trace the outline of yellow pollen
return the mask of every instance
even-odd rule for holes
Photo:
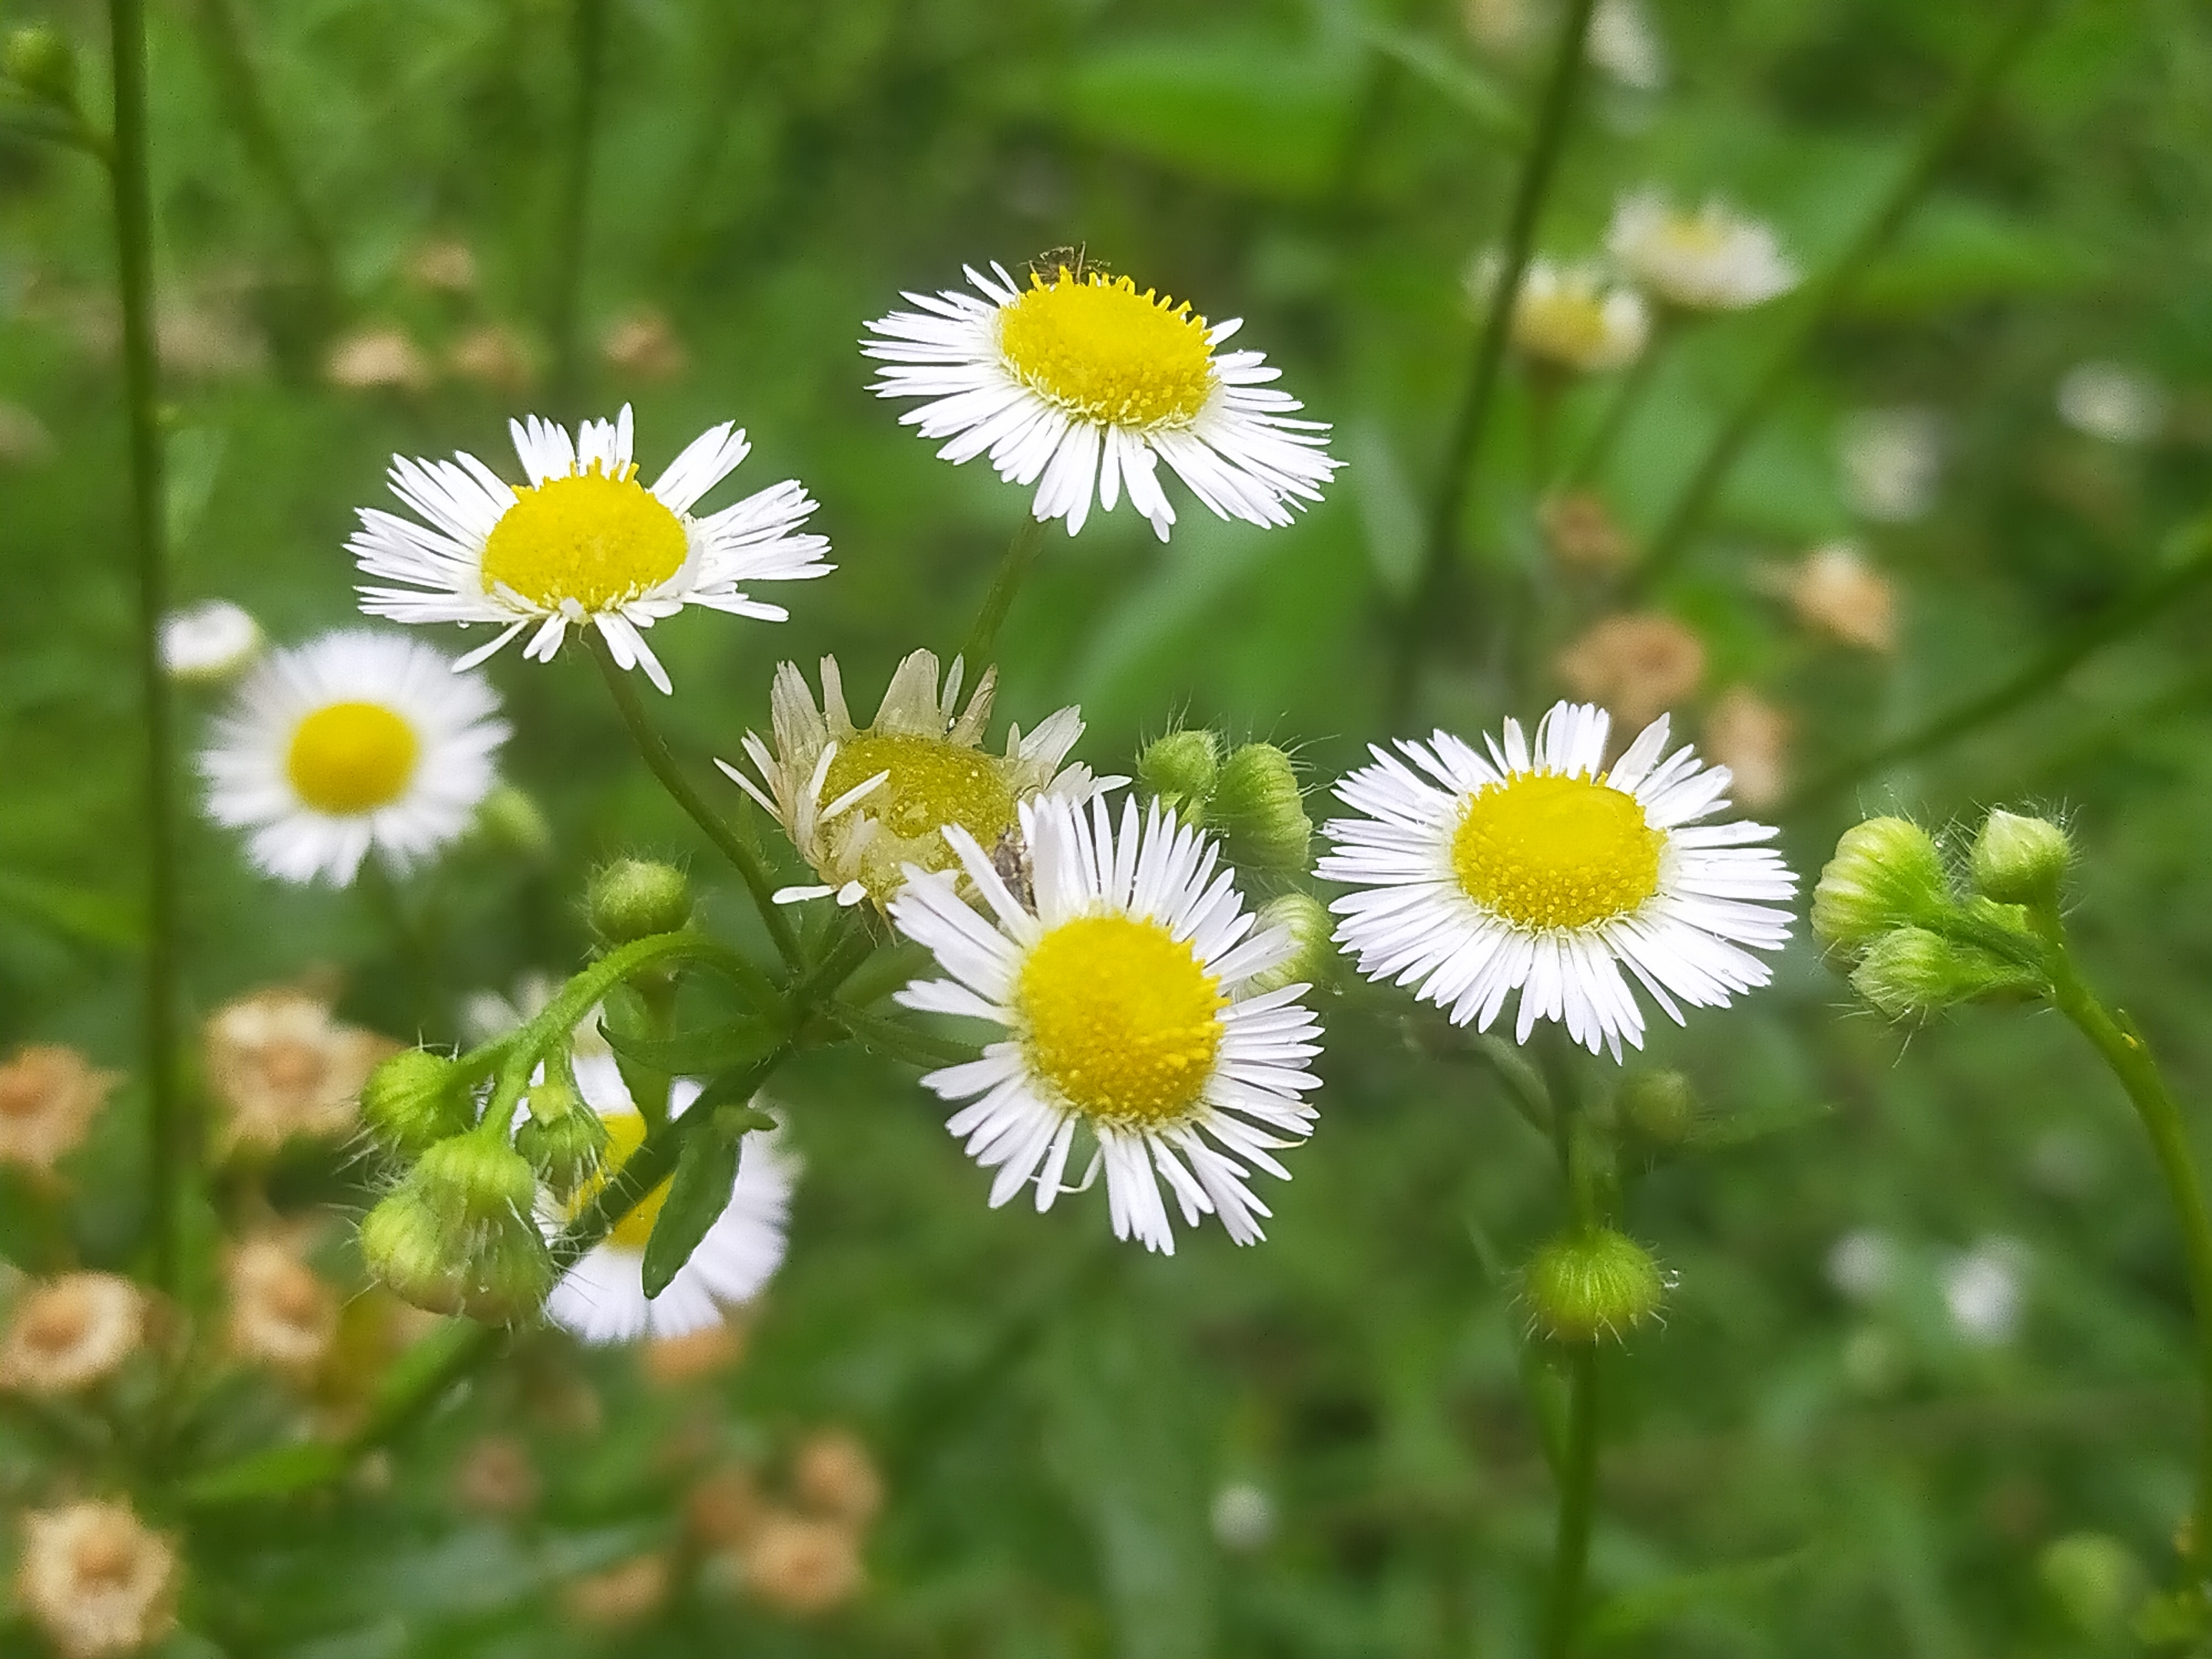
[[[486,592],[502,586],[532,603],[553,611],[572,603],[588,613],[606,610],[643,593],[676,574],[688,555],[688,534],[681,520],[635,479],[634,466],[611,476],[594,470],[515,489],[516,501],[490,531],[482,556],[482,578]]]
[[[421,755],[419,740],[410,723],[390,708],[369,702],[352,701],[329,704],[306,715],[294,730],[285,761],[288,777],[301,799],[318,811],[337,816],[362,814],[387,805],[405,793]]]
[[[1481,907],[1522,927],[1540,930],[1581,928],[1634,910],[1656,891],[1664,836],[1647,823],[1642,807],[1632,795],[1591,777],[1530,772],[1486,787],[1467,799],[1452,843],[1452,865],[1462,888]]]
[[[1069,1103],[1096,1119],[1139,1129],[1170,1126],[1185,1117],[1211,1073],[1222,1035],[1218,1012],[1226,1005],[1217,979],[1203,969],[1188,944],[1177,941],[1158,922],[1113,915],[1079,918],[1054,927],[1032,948],[1020,975],[1018,998],[1030,1064]]]
[[[582,1182],[568,1204],[568,1218],[570,1221],[585,1212],[599,1196],[616,1172],[639,1150],[646,1138],[647,1127],[642,1115],[631,1112],[603,1118],[610,1139],[603,1155],[600,1172]],[[669,1195],[672,1177],[656,1187],[615,1225],[608,1237],[617,1248],[642,1254]]]
[[[988,850],[1017,823],[1010,763],[979,750],[920,734],[863,733],[842,740],[830,766],[822,794],[824,805],[877,774],[888,771],[889,776],[853,809],[873,816],[902,839],[932,837],[931,845],[914,860],[929,868],[951,868],[957,860],[938,832],[945,823],[959,824]]]
[[[1197,416],[1216,383],[1204,319],[1149,289],[1139,292],[1131,279],[1091,273],[1078,278],[1063,267],[1050,284],[1033,276],[1031,287],[1000,313],[1000,343],[1004,362],[1022,381],[1066,410],[1086,420],[1143,429],[1187,425]]]

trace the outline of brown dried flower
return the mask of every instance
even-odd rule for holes
[[[1619,615],[1601,620],[1560,653],[1555,665],[1561,678],[1576,696],[1604,705],[1632,732],[1694,694],[1703,679],[1706,667],[1705,647],[1697,635],[1674,618],[1655,613]]]
[[[465,1453],[454,1480],[454,1497],[462,1508],[475,1513],[494,1517],[515,1517],[535,1508],[541,1492],[541,1481],[526,1446],[515,1437],[494,1434],[480,1437]]]
[[[1850,646],[1882,653],[1893,650],[1896,641],[1896,601],[1893,584],[1850,544],[1838,542],[1813,550],[1799,565],[1790,579],[1790,599],[1801,620],[1808,627]]]
[[[801,1616],[821,1613],[850,1599],[860,1589],[863,1576],[857,1539],[852,1529],[840,1523],[777,1512],[763,1518],[744,1554],[744,1584],[761,1600],[783,1611]]]
[[[742,1360],[744,1345],[742,1328],[726,1320],[679,1336],[651,1339],[644,1349],[644,1368],[649,1379],[665,1387],[678,1387],[732,1370]]]
[[[1596,493],[1577,491],[1547,499],[1539,510],[1540,523],[1553,556],[1564,566],[1572,569],[1602,574],[1625,567],[1632,551],[1630,542]]]
[[[94,1068],[76,1050],[58,1045],[30,1045],[18,1048],[0,1068],[0,1161],[50,1172],[58,1160],[83,1143],[91,1121],[121,1076]]]
[[[650,1553],[574,1581],[562,1590],[563,1606],[578,1621],[599,1630],[616,1629],[637,1624],[658,1610],[666,1601],[671,1576],[665,1558]]]
[[[295,1136],[334,1138],[351,1131],[360,1089],[374,1066],[402,1046],[381,1036],[337,1022],[327,1000],[299,989],[279,988],[261,991],[222,1007],[209,1020],[205,1033],[206,1066],[211,1089],[224,1109],[218,1144],[226,1156],[243,1149],[273,1151]]]
[[[228,1335],[232,1350],[245,1360],[265,1364],[301,1382],[313,1377],[330,1355],[337,1333],[340,1298],[337,1290],[320,1278],[283,1243],[270,1236],[242,1242],[231,1255],[228,1271],[229,1301]]]
[[[691,1489],[685,1500],[684,1513],[688,1532],[701,1550],[707,1553],[742,1547],[750,1540],[768,1511],[756,1480],[749,1468],[734,1465],[714,1471]]]
[[[131,1281],[112,1274],[78,1272],[37,1285],[19,1302],[0,1346],[0,1388],[44,1395],[70,1393],[86,1389],[114,1374],[145,1343],[148,1307],[143,1293]]]
[[[173,1627],[179,1563],[167,1540],[144,1526],[127,1506],[113,1503],[88,1502],[26,1514],[15,1592],[23,1608],[67,1659],[99,1659],[137,1651],[166,1637]]]
[[[464,333],[448,349],[447,361],[453,373],[498,392],[514,393],[529,391],[537,382],[537,366],[527,343],[514,330],[501,324],[487,324]]]
[[[478,283],[478,264],[470,246],[457,238],[438,238],[420,245],[409,255],[404,271],[410,283],[425,289],[458,294],[473,293]]]
[[[838,1428],[816,1432],[801,1445],[793,1460],[792,1476],[793,1490],[803,1509],[854,1528],[863,1528],[877,1516],[884,1498],[882,1480],[864,1444],[851,1432]]]
[[[601,340],[601,355],[607,366],[647,380],[669,380],[680,375],[689,368],[689,355],[666,316],[655,307],[644,307],[615,321],[607,330]]]
[[[392,387],[416,392],[428,387],[434,376],[431,362],[409,336],[396,327],[375,326],[349,334],[334,343],[325,361],[325,377],[333,386],[357,391]]]
[[[1708,714],[1703,733],[1705,750],[1711,758],[1729,768],[1733,775],[1732,797],[1741,806],[1760,811],[1780,800],[1786,792],[1788,757],[1792,722],[1789,715],[1748,688],[1737,685],[1722,696]]]

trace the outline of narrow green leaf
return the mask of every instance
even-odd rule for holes
[[[1525,122],[1512,97],[1494,81],[1433,39],[1370,19],[1360,26],[1369,45],[1456,106],[1479,125],[1498,137],[1517,140],[1525,137]]]
[[[327,1443],[313,1441],[271,1447],[216,1468],[187,1482],[183,1492],[187,1504],[198,1506],[216,1506],[254,1499],[284,1497],[333,1480],[343,1473],[348,1458],[344,1447]]]
[[[1592,1646],[1625,1641],[1668,1624],[1692,1610],[1707,1610],[1747,1601],[1771,1590],[1813,1559],[1814,1550],[1807,1547],[1775,1556],[1677,1576],[1613,1596],[1594,1609],[1584,1627],[1584,1640]]]
[[[1826,1102],[1796,1102],[1756,1108],[1698,1126],[1686,1139],[1686,1145],[1705,1150],[1717,1150],[1747,1145],[1774,1134],[1810,1127],[1832,1116],[1833,1107]]]
[[[611,1019],[602,1024],[602,1033],[617,1055],[647,1069],[669,1076],[713,1075],[745,1067],[770,1050],[778,1039],[765,1025],[750,1020],[734,1020],[724,1025],[658,1038],[639,1030],[620,1027]]]
[[[742,1136],[766,1116],[743,1105],[709,1106],[702,1098],[691,1110],[711,1109],[714,1117],[685,1139],[666,1197],[648,1242],[642,1263],[643,1290],[649,1299],[659,1297],[682,1268],[729,1202],[737,1177]]]

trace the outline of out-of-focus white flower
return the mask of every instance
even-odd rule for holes
[[[1529,261],[1515,298],[1510,340],[1517,350],[1544,363],[1577,373],[1601,373],[1626,367],[1644,352],[1650,333],[1650,312],[1640,293],[1614,283],[1595,264],[1560,263],[1538,257]],[[1469,270],[1466,285],[1471,298],[1481,306],[1492,303],[1501,273],[1499,258],[1493,253],[1481,257]]]
[[[1941,1289],[1946,1308],[1960,1338],[1978,1346],[1997,1346],[2016,1335],[2024,1309],[2027,1251],[2018,1241],[2002,1237],[1983,1240],[1972,1250],[1951,1261],[1941,1274]]]
[[[1845,496],[1852,509],[1867,519],[1887,523],[1908,522],[1926,516],[1935,504],[1943,459],[1943,434],[1939,416],[1923,408],[1863,410],[1846,419],[1838,450]]]
[[[230,601],[216,599],[168,614],[162,623],[160,644],[163,668],[173,679],[185,684],[215,684],[226,681],[249,665],[259,655],[264,641],[263,631],[251,614]]]
[[[1870,1302],[1884,1296],[1895,1282],[1899,1269],[1899,1249],[1890,1237],[1873,1229],[1857,1229],[1838,1238],[1828,1253],[1826,1266],[1828,1280],[1841,1294],[1856,1302]]]
[[[1265,1491],[1253,1484],[1240,1482],[1225,1486],[1216,1494],[1210,1509],[1210,1522],[1215,1538],[1223,1548],[1241,1553],[1256,1551],[1271,1541],[1277,1526],[1273,1504]]]
[[[1799,281],[1798,271],[1783,252],[1773,232],[1766,224],[1734,212],[1717,200],[1709,200],[1695,214],[1679,211],[1656,190],[1643,190],[1620,200],[1607,234],[1607,250],[1642,288],[1668,305],[1698,311],[1741,310],[1760,305],[1789,291]]]
[[[2088,435],[2117,444],[2138,445],[2156,438],[2165,423],[2167,400],[2163,389],[2148,377],[2116,362],[2093,361],[2079,364],[2067,373],[2058,385],[2056,400],[2058,414],[2068,425]]]
[[[1590,21],[1586,42],[1588,60],[1620,84],[1638,91],[1656,91],[1665,85],[1669,73],[1665,46],[1656,32],[1642,0],[1600,0]]]
[[[1811,550],[1790,575],[1788,592],[1791,605],[1804,625],[1849,646],[1883,653],[1895,649],[1897,603],[1894,585],[1850,543],[1835,543]]]

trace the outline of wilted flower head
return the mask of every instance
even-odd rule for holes
[[[20,1298],[0,1344],[0,1388],[38,1395],[69,1394],[87,1389],[113,1375],[145,1343],[148,1306],[144,1294],[129,1280],[105,1273],[76,1273],[35,1284]]]
[[[1704,729],[1705,747],[1731,773],[1736,799],[1751,810],[1765,810],[1782,799],[1786,792],[1791,720],[1790,715],[1746,686],[1735,686],[1722,695],[1708,714]]]
[[[1562,264],[1538,257],[1528,264],[1515,301],[1511,330],[1512,343],[1522,354],[1544,364],[1577,373],[1596,373],[1624,368],[1641,355],[1648,340],[1650,322],[1646,302],[1633,289],[1616,285],[1595,265]],[[1474,283],[1479,297],[1487,302],[1498,280],[1496,260],[1486,259],[1477,269]]]
[[[92,1120],[120,1079],[120,1074],[95,1069],[75,1049],[58,1045],[34,1044],[17,1048],[0,1067],[0,1164],[14,1164],[46,1173],[84,1141]]]
[[[1869,520],[1887,523],[1906,522],[1923,517],[1934,506],[1943,460],[1942,428],[1939,416],[1926,409],[1901,409],[1864,410],[1847,419],[1842,429],[1839,454],[1845,498],[1853,509]]]
[[[660,1609],[667,1599],[671,1580],[670,1566],[665,1556],[650,1553],[572,1581],[562,1592],[562,1606],[578,1622],[596,1630],[622,1629],[641,1622]]]
[[[1616,714],[1626,725],[1638,728],[1692,697],[1703,682],[1707,661],[1704,643],[1694,632],[1672,617],[1659,613],[1621,614],[1600,620],[1560,653],[1555,665],[1561,679],[1577,697],[1601,704]]]
[[[324,374],[329,383],[342,389],[357,391],[394,388],[416,392],[428,388],[434,376],[430,359],[404,331],[393,326],[374,326],[345,335],[332,344],[324,362]]]
[[[664,1387],[678,1388],[728,1371],[742,1362],[745,1348],[745,1333],[735,1316],[726,1310],[723,1320],[678,1335],[653,1337],[647,1341],[641,1360],[648,1379]]]
[[[648,307],[614,321],[600,339],[601,359],[611,368],[649,380],[668,380],[681,375],[689,366],[689,354],[665,314]]]
[[[175,1626],[178,1561],[170,1544],[119,1503],[89,1502],[25,1514],[15,1592],[24,1611],[67,1659],[103,1659],[137,1652],[166,1637]]]
[[[493,391],[513,396],[528,392],[538,380],[537,362],[527,341],[514,329],[495,322],[472,328],[455,340],[447,350],[447,362],[456,374]]]
[[[813,1514],[856,1528],[867,1526],[880,1509],[884,1497],[881,1478],[864,1444],[849,1431],[833,1429],[817,1432],[802,1443],[794,1455],[791,1472],[793,1492],[802,1507]]]
[[[1629,539],[1595,493],[1578,490],[1546,500],[1540,510],[1540,522],[1550,550],[1562,565],[1574,570],[1603,573],[1619,569],[1626,563],[1632,550]]]
[[[458,294],[473,293],[478,284],[477,259],[466,242],[454,237],[444,237],[421,243],[408,255],[404,273],[413,284],[427,289]]]
[[[264,641],[263,631],[252,615],[234,603],[218,599],[171,613],[162,620],[161,650],[163,668],[172,679],[186,684],[220,684],[244,670],[259,655]]]
[[[1793,608],[1804,625],[1849,646],[1884,653],[1895,649],[1897,629],[1895,585],[1849,543],[1835,543],[1814,550],[1806,556],[1791,577],[1789,592]]]
[[[802,1616],[822,1613],[850,1599],[860,1589],[864,1577],[857,1536],[851,1528],[837,1521],[811,1519],[772,1511],[757,1523],[743,1553],[744,1582],[753,1595],[779,1610]]]
[[[543,1485],[526,1443],[511,1434],[485,1434],[465,1448],[454,1476],[453,1492],[456,1502],[470,1513],[508,1519],[526,1513],[537,1505]]]
[[[796,664],[779,665],[770,695],[775,750],[749,732],[742,746],[766,788],[724,762],[720,769],[774,817],[822,880],[819,887],[787,890],[784,898],[834,896],[844,906],[868,898],[884,904],[903,886],[909,865],[930,871],[957,870],[958,862],[942,830],[957,824],[991,850],[1016,833],[1018,805],[1043,794],[1081,802],[1104,787],[1084,764],[1061,765],[1085,728],[1073,706],[1048,715],[1030,734],[1010,726],[1003,757],[981,748],[997,684],[996,668],[987,669],[963,712],[958,701],[965,665],[957,658],[939,688],[938,658],[920,649],[900,663],[868,728],[853,724],[835,657],[823,659],[820,708]]]
[[[216,1141],[222,1153],[273,1152],[295,1136],[335,1139],[352,1131],[361,1088],[376,1063],[403,1047],[392,1039],[337,1021],[328,1000],[298,988],[272,987],[228,1004],[210,1018],[204,1036],[208,1082],[221,1110]]]
[[[272,1235],[242,1241],[231,1253],[227,1269],[228,1303],[228,1334],[232,1351],[244,1360],[268,1367],[299,1382],[312,1378],[329,1356],[337,1332],[340,1302],[337,1290],[318,1275],[286,1242]]]
[[[1645,190],[1624,198],[1617,208],[1607,236],[1607,250],[1636,282],[1663,303],[1688,310],[1740,310],[1762,304],[1790,290],[1798,282],[1797,271],[1783,253],[1771,229],[1711,199],[1694,214],[1676,211],[1660,191]]]
[[[2138,445],[2155,438],[2164,426],[2168,402],[2164,391],[2150,378],[2119,364],[2106,362],[2087,362],[2075,367],[2060,380],[2056,398],[2057,411],[2068,425],[2088,435],[2119,445]]]

